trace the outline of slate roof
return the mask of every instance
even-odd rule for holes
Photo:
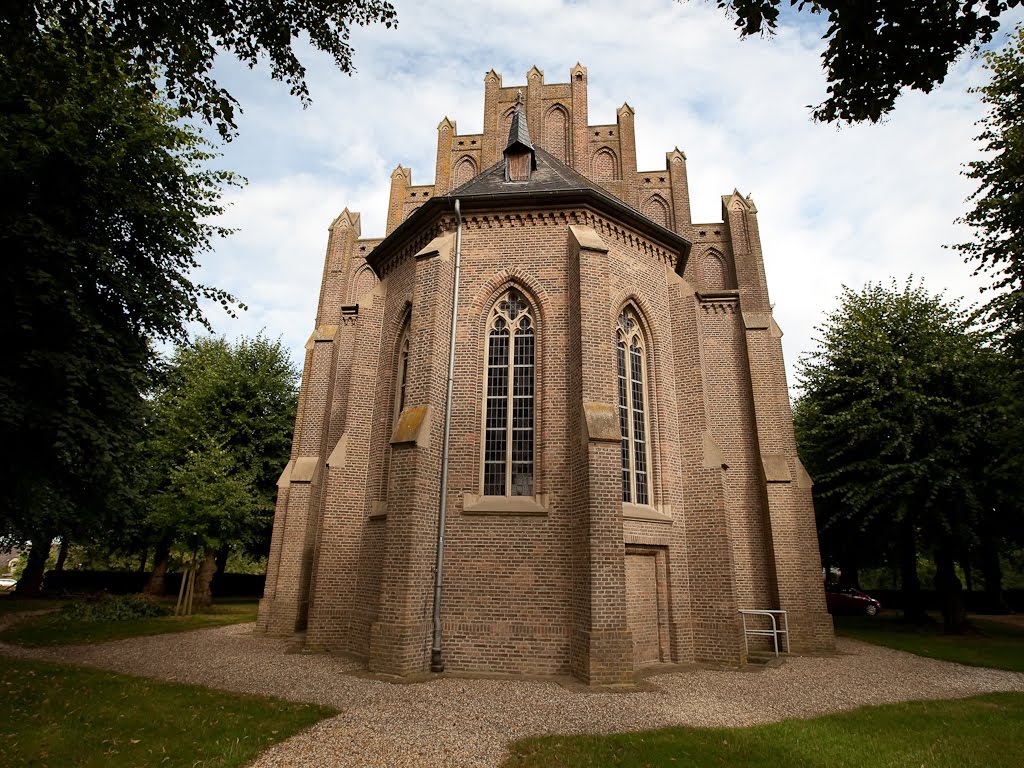
[[[528,181],[506,181],[504,159],[446,195],[440,196],[436,199],[453,201],[459,199],[464,207],[474,200],[485,200],[500,203],[503,198],[509,201],[530,197],[541,198],[585,196],[618,212],[637,222],[643,224],[643,228],[680,247],[687,255],[692,244],[679,234],[653,221],[640,212],[540,147],[534,149],[536,165]]]
[[[505,158],[443,197],[464,199],[481,195],[490,196],[502,195],[519,196],[536,192],[541,193],[588,190],[610,200],[623,204],[620,200],[541,148],[534,148],[536,164],[528,180],[519,182],[507,181],[505,177]]]
[[[687,260],[692,243],[681,235],[655,222],[570,167],[543,149],[536,146],[533,150],[536,165],[527,181],[506,181],[506,158],[502,159],[469,181],[447,194],[432,197],[396,228],[366,259],[376,271],[393,246],[420,226],[420,222],[442,210],[451,210],[456,200],[460,201],[463,212],[473,208],[506,205],[511,208],[551,204],[585,202],[605,209],[632,223],[639,231],[644,232],[679,250],[682,264]]]
[[[526,117],[521,109],[516,109],[512,117],[507,145],[504,151],[505,155],[520,149],[531,151],[536,151],[530,139]]]

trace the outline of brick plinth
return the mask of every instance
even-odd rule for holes
[[[598,630],[580,632],[579,646],[588,649],[583,664],[577,674],[583,681],[595,686],[618,686],[632,682],[634,671],[632,658],[633,650],[633,639],[630,631]]]
[[[432,629],[430,622],[420,622],[404,623],[377,622],[371,627],[370,654],[368,660],[368,668],[372,672],[397,676],[407,676],[424,673],[429,670],[430,650]]]

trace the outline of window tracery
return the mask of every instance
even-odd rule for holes
[[[394,422],[396,424],[406,402],[408,366],[410,349],[409,332],[409,324],[408,319],[404,325],[400,337],[396,368]]]
[[[484,431],[483,494],[487,496],[532,496],[534,491],[535,401],[534,394],[535,346],[535,319],[523,295],[510,288],[496,303],[488,321]]]
[[[644,341],[638,316],[632,307],[626,307],[620,314],[616,333],[619,415],[621,438],[621,473],[623,502],[645,505],[650,504],[650,445],[647,413],[646,356]]]

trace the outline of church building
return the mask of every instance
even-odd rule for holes
[[[399,165],[392,174],[385,237],[362,238],[359,214],[345,209],[330,226],[317,315],[306,352],[291,459],[281,475],[264,598],[259,605],[258,630],[278,636],[305,632],[305,646],[357,655],[375,672],[405,677],[433,671],[570,675],[597,686],[628,683],[639,667],[692,662],[743,664],[749,655],[740,610],[785,610],[789,648],[798,653],[832,649],[833,626],[825,608],[809,477],[797,458],[780,338],[768,294],[754,201],[736,192],[723,196],[721,222],[692,222],[684,152],[671,150],[661,170],[637,171],[633,109],[625,103],[610,124],[589,124],[586,67],[575,65],[567,83],[549,84],[535,67],[522,85],[505,86],[494,70],[485,74],[483,133],[463,136],[447,117],[438,126],[434,183],[414,186],[411,169]]]

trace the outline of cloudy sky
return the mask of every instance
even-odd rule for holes
[[[959,172],[976,155],[974,122],[984,114],[977,97],[965,92],[985,79],[979,62],[965,58],[935,93],[902,96],[894,114],[881,125],[839,128],[810,122],[808,106],[825,98],[820,19],[786,14],[775,38],[739,40],[730,21],[711,2],[658,0],[553,0],[409,2],[396,0],[399,28],[356,30],[352,37],[357,73],[350,78],[336,71],[328,58],[310,51],[303,56],[314,104],[307,109],[262,70],[253,72],[226,59],[218,64],[215,77],[241,102],[240,136],[225,148],[221,166],[243,174],[250,183],[226,196],[230,207],[223,223],[239,230],[204,257],[199,280],[232,291],[250,308],[234,321],[212,307],[209,313],[217,333],[232,338],[261,332],[284,339],[298,365],[313,324],[329,223],[345,207],[361,213],[363,237],[383,236],[390,174],[398,163],[413,169],[413,184],[432,183],[437,123],[447,115],[464,135],[482,130],[483,76],[493,66],[507,86],[522,84],[531,65],[542,69],[547,83],[568,82],[568,70],[578,61],[588,68],[590,123],[615,123],[615,109],[627,101],[634,109],[639,170],[664,169],[665,152],[677,146],[687,154],[694,222],[720,221],[720,197],[736,188],[756,199],[770,293],[781,328],[791,386],[797,357],[814,347],[815,327],[834,306],[842,285],[859,288],[867,282],[922,277],[929,289],[977,301],[980,283],[956,253],[944,247],[969,235],[953,223],[974,187]],[[1023,16],[1019,11],[1004,22],[1004,32]]]

